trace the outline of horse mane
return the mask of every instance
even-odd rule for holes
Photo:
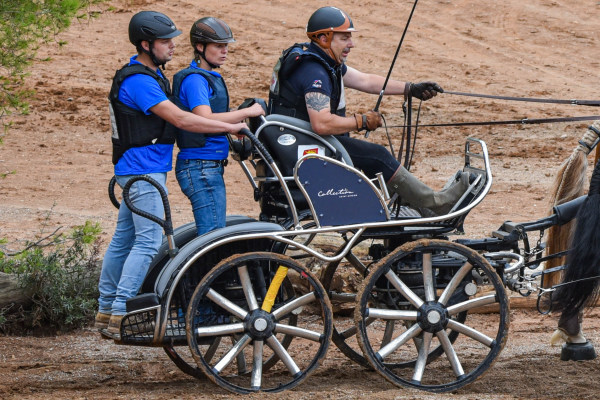
[[[600,279],[581,280],[600,276],[600,162],[598,162],[592,174],[588,196],[577,213],[574,233],[571,242],[571,249],[567,258],[567,267],[562,281],[565,285],[559,286],[552,296],[553,309],[561,310],[565,313],[570,314],[578,313],[585,307],[594,305],[600,296]]]

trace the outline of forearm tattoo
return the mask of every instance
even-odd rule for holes
[[[330,105],[330,97],[318,92],[309,92],[305,96],[306,105],[308,109],[312,109],[318,112],[324,109],[329,109]]]

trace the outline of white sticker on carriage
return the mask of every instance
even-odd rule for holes
[[[321,155],[325,156],[325,148],[317,145],[312,144],[310,145],[298,145],[298,159],[308,154],[314,154]]]

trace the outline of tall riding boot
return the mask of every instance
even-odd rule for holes
[[[469,174],[460,171],[446,184],[445,188],[437,192],[430,188],[415,177],[401,165],[396,171],[392,177],[387,183],[388,191],[398,194],[402,205],[407,205],[416,209],[421,209],[425,208],[431,210],[434,214],[439,215],[447,214],[469,187]]]

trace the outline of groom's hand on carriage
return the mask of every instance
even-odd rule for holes
[[[242,140],[247,135],[242,131],[245,130],[249,130],[248,126],[246,123],[240,122],[242,123],[229,124],[231,125],[229,131],[228,129],[228,133],[237,137],[237,139]]]

